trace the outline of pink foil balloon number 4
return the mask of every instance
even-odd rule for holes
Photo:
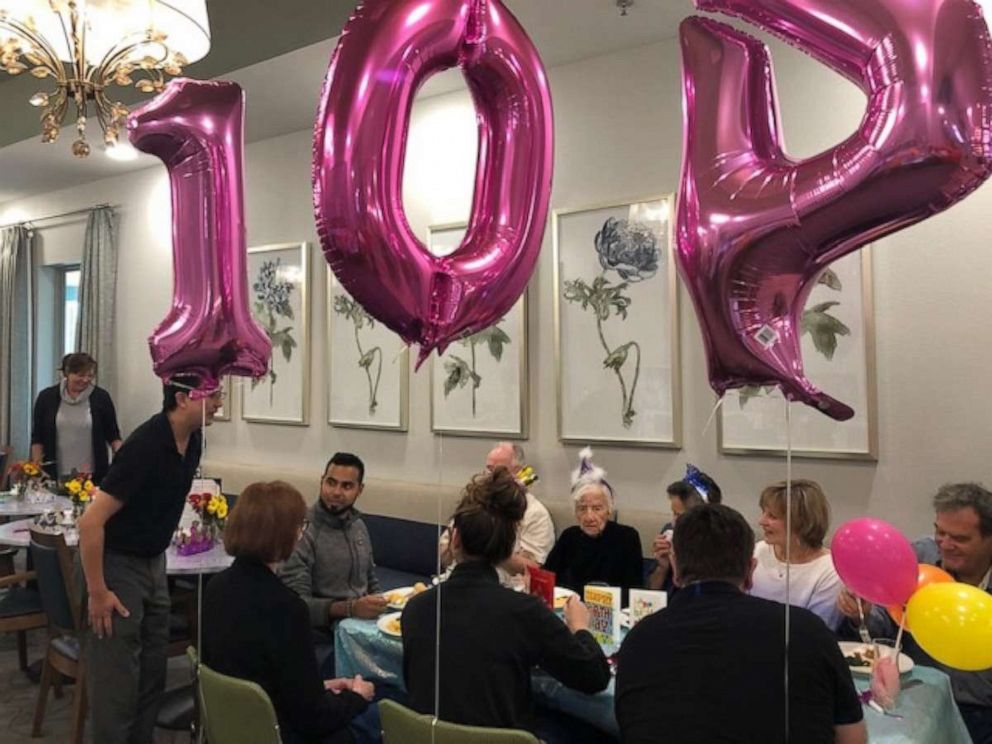
[[[728,389],[748,385],[778,385],[789,400],[801,401],[840,421],[852,417],[853,409],[818,390],[804,375],[800,344],[802,310],[810,291],[826,266],[865,244],[923,220],[961,200],[989,177],[992,152],[992,52],[982,12],[971,0],[695,0],[698,9],[733,14],[774,33],[853,81],[867,96],[867,110],[859,128],[835,148],[805,160],[793,160],[782,149],[771,64],[765,45],[740,31],[710,19],[692,17],[682,23],[685,118],[683,163],[677,221],[677,260],[702,328],[711,386],[721,397]]]

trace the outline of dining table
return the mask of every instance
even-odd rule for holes
[[[883,744],[971,744],[971,739],[953,699],[949,677],[939,670],[919,665],[901,677],[902,689],[897,704],[890,712],[882,713],[866,705],[864,710],[869,742]],[[339,621],[335,633],[335,661],[337,677],[350,677],[359,674],[376,684],[393,688],[405,694],[402,667],[402,639],[381,631],[375,621],[351,618]],[[538,668],[532,673],[532,688],[535,705],[570,715],[591,725],[618,741],[620,734],[614,712],[615,680],[602,692],[590,695],[569,689]],[[854,680],[859,693],[868,690],[869,678],[855,675]],[[606,645],[603,652],[609,655],[618,650],[615,645]]]
[[[40,503],[17,498],[12,492],[0,492],[0,519],[14,517],[25,517],[39,515],[51,510],[58,512],[64,509],[72,508],[72,501],[67,497],[54,495],[51,500]]]
[[[180,555],[171,545],[166,551],[167,574],[174,576],[199,576],[216,573],[231,565],[233,558],[226,553],[221,542],[217,542],[210,550],[191,555]],[[74,548],[78,542],[78,530],[71,527],[38,527],[31,518],[0,524],[0,545],[25,548],[30,544],[30,530],[34,528],[50,532],[60,532],[65,535],[67,545]]]

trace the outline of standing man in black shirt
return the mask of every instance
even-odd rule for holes
[[[780,604],[747,595],[754,567],[752,531],[740,513],[720,504],[704,504],[687,510],[674,528],[673,569],[680,591],[672,597],[669,607],[641,621],[626,638],[619,652],[615,708],[624,744],[699,744],[760,742],[770,744],[786,741],[784,678],[784,608]],[[867,737],[862,710],[851,675],[833,635],[816,615],[795,606],[791,610],[788,741],[798,744],[865,744]]]
[[[166,550],[176,529],[202,454],[202,424],[210,423],[223,398],[219,391],[207,396],[194,392],[201,381],[194,375],[181,375],[164,385],[164,410],[141,425],[123,444],[87,511],[79,522],[81,564],[85,577],[90,631],[86,639],[86,655],[93,741],[102,744],[151,744],[160,696],[165,689],[170,602],[166,577]]]

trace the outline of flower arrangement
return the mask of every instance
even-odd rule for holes
[[[46,494],[50,499],[51,495],[47,493],[47,486],[50,480],[48,476],[39,464],[31,461],[20,461],[13,464],[10,471],[10,476],[13,484],[13,488],[20,500],[29,494]]]
[[[213,494],[205,493],[191,493],[187,500],[200,519],[194,521],[189,528],[178,530],[173,541],[180,555],[190,555],[210,550],[214,545],[219,534],[223,529],[229,507],[226,498],[221,494]]]
[[[59,489],[59,493],[69,498],[72,502],[77,512],[81,513],[92,499],[96,487],[91,478],[91,475],[86,473],[75,473],[74,475],[62,483]]]

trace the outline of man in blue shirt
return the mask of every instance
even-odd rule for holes
[[[916,541],[914,548],[919,562],[938,566],[952,575],[957,581],[972,585],[991,593],[990,578],[992,574],[992,492],[975,483],[960,483],[942,486],[932,500],[935,511],[934,537]],[[916,644],[910,633],[905,634],[904,651],[918,663],[939,668],[949,675],[955,699],[975,744],[992,744],[992,670],[970,672],[953,669],[934,660]],[[898,628],[884,609],[863,602],[860,610],[855,596],[846,589],[838,596],[838,608],[857,626],[863,613],[872,637],[895,637]]]

